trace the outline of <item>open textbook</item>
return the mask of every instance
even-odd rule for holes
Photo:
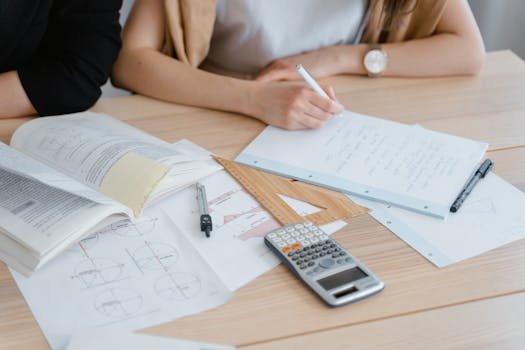
[[[346,111],[328,122],[323,128],[316,130],[288,131],[269,126],[254,140],[248,145],[235,160],[240,163],[270,172],[338,190],[372,200],[388,203],[428,215],[443,218],[447,216],[451,204],[485,152],[487,144],[425,129],[418,125],[408,125]]]
[[[278,265],[279,260],[264,244],[263,237],[269,231],[280,226],[266,210],[223,169],[199,181],[206,187],[214,228],[209,239],[201,232],[199,222],[200,215],[195,186],[191,186],[145,209],[143,215],[133,223],[128,220],[117,222],[81,240],[29,278],[12,271],[14,279],[53,350],[63,350],[71,335],[84,329],[94,328],[109,330],[137,330],[216,307],[226,302],[237,289]],[[290,198],[283,198],[299,215],[309,215],[321,209]],[[343,220],[321,226],[326,233],[332,234],[345,225]]]
[[[11,140],[11,147],[0,142],[0,259],[23,274],[28,275],[86,234],[126,217],[135,220],[146,206],[173,192],[183,188],[221,168],[212,159],[195,151],[192,143],[184,142],[172,145],[138,130],[106,115],[86,112],[71,115],[34,119],[17,129]]]

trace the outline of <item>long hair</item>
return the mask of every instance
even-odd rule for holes
[[[382,16],[383,30],[388,31],[400,25],[404,16],[412,12],[418,4],[418,0],[384,0],[382,8]]]

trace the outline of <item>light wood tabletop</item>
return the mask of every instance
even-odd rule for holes
[[[438,269],[397,237],[366,214],[349,220],[350,224],[333,236],[375,272],[386,284],[385,290],[376,296],[336,309],[328,308],[281,265],[236,292],[231,300],[218,308],[144,330],[144,333],[235,345],[243,349],[402,349],[524,349],[525,342],[525,239],[442,269]],[[425,79],[377,79],[343,76],[326,79],[321,83],[333,85],[340,101],[350,110],[407,123],[417,123],[429,128],[490,143],[489,155],[495,162],[494,172],[525,192],[525,62],[509,51],[489,53],[486,64],[480,76]],[[263,123],[244,116],[161,102],[140,96],[101,99],[92,110],[110,114],[169,142],[185,137],[225,158],[234,158],[264,127]],[[45,339],[5,265],[0,262],[0,349],[49,349]],[[7,143],[15,129],[28,119],[0,120],[0,140]]]

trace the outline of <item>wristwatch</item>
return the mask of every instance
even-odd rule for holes
[[[388,57],[385,51],[383,51],[380,45],[374,45],[370,45],[370,49],[364,57],[363,63],[365,68],[367,72],[370,77],[380,77],[386,69],[388,60]]]

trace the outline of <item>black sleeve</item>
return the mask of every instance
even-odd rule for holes
[[[119,11],[123,0],[55,0],[49,18],[49,25],[43,40],[37,52],[28,63],[18,69],[18,73],[24,89],[34,107],[41,116],[71,113],[85,110],[93,105],[101,95],[101,87],[107,80],[111,72],[111,67],[116,59],[121,46],[119,16]]]

